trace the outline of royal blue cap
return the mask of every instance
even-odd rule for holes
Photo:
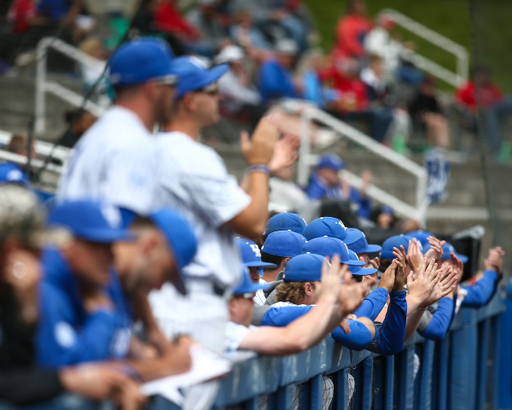
[[[282,257],[293,257],[301,254],[302,249],[307,240],[301,235],[295,232],[290,230],[286,231],[277,231],[270,234],[266,239],[261,250],[264,253],[275,256]]]
[[[337,238],[329,237],[323,237],[319,238],[315,238],[307,242],[302,249],[302,254],[310,253],[328,257],[331,258],[335,255],[339,255],[341,263],[357,266],[365,265],[365,262],[351,260],[349,257],[349,250],[346,244]]]
[[[306,227],[306,223],[304,219],[298,214],[294,213],[281,213],[275,215],[268,220],[265,231],[264,235],[268,235],[273,232],[278,231],[283,231],[290,230],[297,233],[302,235],[304,230]]]
[[[12,163],[2,163],[0,166],[0,185],[5,184],[18,184],[28,188],[30,187],[30,182],[25,172],[21,170],[18,166]]]
[[[309,240],[319,237],[323,237],[325,236],[337,238],[346,243],[349,241],[354,241],[360,238],[360,234],[353,232],[346,228],[342,221],[336,218],[328,217],[321,217],[311,222],[304,230],[303,234],[306,239]]]
[[[394,213],[392,208],[388,206],[384,205],[382,206],[381,207],[381,213],[384,213],[389,215],[394,216]]]
[[[352,250],[357,254],[368,253],[373,253],[381,251],[381,246],[373,244],[368,244],[365,234],[361,231],[357,229],[353,228],[347,228],[347,236],[350,235],[345,241],[348,248]]]
[[[374,268],[363,268],[360,266],[349,266],[349,270],[353,275],[364,276],[374,274],[378,271]],[[349,258],[353,261],[359,261],[359,259],[357,255],[354,251],[350,250],[349,251]]]
[[[395,247],[399,250],[401,245],[402,245],[407,253],[407,249],[408,251],[409,241],[414,238],[404,235],[395,235],[385,240],[382,246],[382,249],[380,257],[381,259],[392,260],[396,259],[395,255],[393,255],[393,248]]]
[[[165,41],[154,38],[140,38],[125,43],[116,50],[110,58],[109,63],[109,72],[108,76],[110,83],[114,86],[123,86],[141,84],[150,80],[159,80],[174,84],[178,81],[177,75],[173,61],[174,55],[170,47]]]
[[[321,276],[324,257],[317,254],[308,254],[299,255],[291,259],[287,264],[283,273],[283,282],[308,282],[321,281]]]
[[[193,230],[189,223],[180,215],[176,212],[168,208],[165,208],[152,212],[149,216],[164,236],[172,253],[180,275],[179,280],[174,281],[173,283],[179,292],[184,295],[187,294],[184,279],[183,268],[189,264],[195,256],[197,251],[197,240]]]
[[[104,202],[88,200],[80,200],[76,201],[69,201],[56,205],[49,217],[48,221],[50,225],[63,227],[76,237],[86,241],[98,243],[109,243],[121,241],[133,240],[135,237],[129,230],[122,228],[122,219],[121,214],[118,208],[110,204]]]
[[[428,237],[434,237],[436,236],[431,233],[426,231],[421,230],[417,230],[417,231],[407,233],[407,236],[416,238],[421,244],[424,248],[429,243],[427,240]]]
[[[467,256],[458,253],[455,249],[450,243],[446,242],[446,244],[442,246],[443,252],[443,254],[441,258],[442,261],[446,260],[450,260],[450,253],[454,253],[457,257],[459,259],[463,262],[463,264],[467,263],[469,259]],[[429,243],[424,249],[424,253],[425,253],[432,247]]]
[[[319,161],[317,165],[317,169],[322,168],[326,168],[331,169],[337,171],[344,169],[344,163],[341,159],[340,157],[335,154],[327,154],[321,156]]]
[[[229,64],[225,63],[215,66],[210,69],[199,59],[193,56],[183,56],[176,59],[175,62],[177,73],[179,78],[178,91],[176,95],[176,99],[181,99],[187,92],[195,91],[215,82],[229,70]]]
[[[277,265],[270,263],[262,262],[261,257],[261,253],[260,249],[256,243],[251,240],[244,238],[237,238],[237,242],[242,256],[242,260],[243,264],[247,267],[254,267],[261,268],[265,267],[270,268],[277,268]]]
[[[247,268],[243,266],[242,269],[242,280],[238,287],[233,291],[233,295],[238,295],[246,293],[254,293],[261,289],[262,290],[268,289],[270,285],[266,284],[260,284],[252,282]]]

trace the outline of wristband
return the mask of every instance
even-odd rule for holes
[[[251,165],[253,166],[249,166],[246,170],[246,173],[261,172],[266,174],[270,176],[271,175],[271,171],[269,167],[265,165]]]

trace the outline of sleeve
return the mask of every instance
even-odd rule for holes
[[[371,293],[368,297],[364,299],[362,305],[353,313],[358,317],[365,317],[373,321],[375,320],[381,311],[384,307],[388,300],[389,295],[386,289],[382,288],[378,288]]]
[[[33,367],[21,370],[9,371],[0,371],[0,400],[8,402],[18,406],[22,406],[44,402],[50,400],[64,391],[59,378],[57,372],[53,370]]]
[[[438,341],[442,340],[445,336],[450,326],[453,312],[454,304],[453,300],[449,298],[445,297],[440,300],[436,311],[432,315],[432,319],[426,328],[420,331],[419,330],[419,334],[424,337],[431,340]]]
[[[284,78],[279,68],[275,62],[269,62],[264,64],[260,71],[261,91],[262,95],[264,95],[266,99],[273,99],[285,96],[295,98],[295,91],[292,83]]]
[[[302,305],[300,306],[296,306],[274,307],[269,309],[265,314],[261,322],[261,326],[267,326],[284,327],[310,311],[314,306],[308,306]]]
[[[379,331],[379,339],[375,346],[376,351],[383,355],[393,355],[398,353],[403,350],[405,339],[405,333],[407,310],[406,291],[398,292],[393,291],[390,294],[391,299],[385,319]]]
[[[246,335],[251,331],[248,327],[231,322],[227,322],[226,326],[225,345],[225,352],[232,352],[238,350],[239,347]]]
[[[326,193],[324,189],[313,179],[312,179],[309,184],[306,190],[306,193],[311,200],[317,200],[322,199],[326,197]]]
[[[490,301],[496,290],[499,277],[495,271],[491,270],[484,271],[483,277],[473,286],[461,286],[468,292],[462,303],[461,307],[468,307],[477,308],[486,305]]]
[[[350,192],[350,198],[353,202],[358,204],[359,205],[358,214],[360,216],[369,219],[371,211],[372,202],[371,201],[368,197],[362,197],[358,190],[352,188]]]
[[[203,161],[208,164],[208,173],[205,171],[185,173],[182,179],[183,189],[187,191],[189,203],[193,205],[199,214],[207,221],[210,226],[219,227],[232,219],[243,211],[250,204],[251,200],[250,196],[239,187],[235,177],[228,173],[221,159],[212,156],[211,158],[204,157]]]
[[[119,323],[119,319],[115,313],[101,310],[89,316],[81,329],[77,332],[69,315],[72,308],[56,290],[43,283],[41,291],[42,316],[37,334],[37,340],[38,360],[41,365],[53,368],[85,362],[104,360],[109,357],[110,347]]]
[[[351,350],[360,351],[366,349],[372,342],[372,336],[370,332],[366,326],[362,323],[355,320],[348,320],[350,327],[351,331],[347,336],[344,332],[339,326],[331,332],[331,336],[336,342],[341,344]]]

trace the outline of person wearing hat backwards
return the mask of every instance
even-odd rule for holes
[[[358,190],[351,187],[345,180],[340,178],[340,173],[345,167],[344,163],[338,155],[334,154],[326,154],[321,156],[314,172],[311,176],[306,192],[311,200],[334,199],[348,199],[358,206],[358,215],[365,218],[369,218],[371,211],[371,200],[366,196],[366,191],[372,181],[373,177],[369,171],[364,171],[361,175],[363,182],[362,187]]]
[[[57,196],[58,200],[92,199],[108,201],[122,210],[123,218],[130,216],[134,213],[147,214],[157,207],[157,184],[159,172],[159,152],[154,143],[156,139],[151,135],[156,124],[164,124],[170,119],[178,78],[176,74],[172,51],[164,41],[154,38],[141,38],[124,43],[113,54],[108,62],[109,70],[108,78],[114,89],[116,96],[114,105],[82,136],[68,162],[60,181]]]
[[[160,291],[153,292],[150,299],[155,318],[166,335],[186,334],[217,353],[222,353],[226,320],[228,319],[227,300],[232,288],[240,281],[240,256],[234,234],[255,240],[262,236],[268,217],[268,190],[269,166],[279,134],[276,126],[270,118],[262,119],[251,138],[245,132],[241,141],[242,152],[249,166],[247,180],[247,192],[241,188],[234,177],[228,174],[225,164],[216,152],[198,141],[202,129],[219,121],[217,80],[229,70],[227,64],[222,64],[209,69],[196,57],[184,56],[175,60],[179,80],[178,90],[170,121],[166,122],[158,136],[159,150],[161,154],[161,173],[159,178],[160,206],[176,208],[193,224],[198,241],[197,255],[183,271],[188,277],[186,298],[176,292],[175,287],[165,284]],[[214,381],[189,388],[185,395],[184,409],[203,409],[210,408],[216,394],[218,382]]]

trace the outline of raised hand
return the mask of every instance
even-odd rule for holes
[[[346,318],[340,323],[340,326],[343,331],[346,335],[350,334],[351,331],[349,323]]]
[[[436,271],[436,276],[438,276],[439,280],[427,300],[423,302],[422,306],[425,307],[429,306],[446,296],[447,296],[454,291],[457,285],[457,274],[453,272],[450,266],[445,265]]]
[[[431,247],[425,254],[425,258],[428,260],[433,259],[437,262],[440,260],[443,255],[443,251],[442,246],[446,244],[446,241],[441,241],[438,239],[434,237],[428,237],[427,240],[431,246]]]
[[[377,269],[378,270],[380,266],[380,261],[379,257],[377,257],[369,261],[369,265],[373,268]]]
[[[407,253],[407,261],[410,265],[412,270],[416,273],[420,268],[420,267],[423,262],[423,256],[420,249],[420,245],[416,238],[409,241]]]
[[[268,115],[260,120],[251,138],[249,138],[248,132],[242,132],[240,138],[240,144],[242,153],[248,165],[268,165],[270,162],[274,154],[274,149],[279,137],[279,133],[275,117],[271,115]]]
[[[496,247],[489,250],[488,258],[484,260],[484,265],[486,270],[495,270],[500,276],[502,273],[502,258],[505,253],[504,252],[501,247]]]
[[[300,140],[296,135],[287,134],[277,142],[274,149],[274,153],[270,162],[269,167],[272,173],[276,173],[283,169],[288,168],[296,162],[298,158],[298,154],[297,150],[300,144]]]
[[[334,301],[338,301],[343,284],[342,283],[342,279],[348,272],[348,266],[340,264],[340,257],[337,255],[333,255],[330,266],[327,256],[323,261],[321,281],[322,284],[319,298],[329,298]]]
[[[415,278],[412,271],[407,278],[408,296],[409,298],[414,300],[419,306],[426,307],[422,305],[428,299],[434,288],[441,278],[435,275],[437,268],[437,264],[432,260],[427,264],[425,260],[420,267]]]
[[[406,275],[406,253],[405,249],[401,244],[400,249],[393,247],[393,253],[396,258],[393,262],[397,265],[397,268],[395,276],[395,280],[393,290],[399,292],[404,290],[405,281]]]
[[[389,294],[392,291],[395,283],[395,278],[398,267],[396,260],[393,260],[384,273],[382,274],[379,285],[379,288],[385,288]]]
[[[360,282],[356,282],[352,279],[352,275],[348,271],[343,275],[344,283],[339,294],[339,299],[340,309],[344,316],[354,312],[361,304],[364,299],[367,295],[370,288],[376,281],[376,277],[369,280]]]

